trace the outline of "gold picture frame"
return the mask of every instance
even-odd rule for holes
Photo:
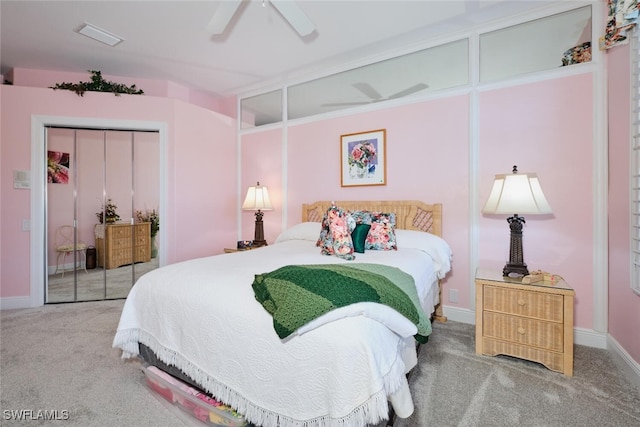
[[[340,151],[341,155],[341,187],[386,185],[386,129],[379,129],[377,130],[341,135]]]

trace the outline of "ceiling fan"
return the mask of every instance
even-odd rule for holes
[[[327,107],[334,106],[362,105],[379,102],[404,97],[428,88],[428,85],[424,83],[419,83],[387,97],[383,97],[379,92],[368,83],[359,83],[354,83],[353,86],[365,95],[370,98],[370,101],[362,101],[338,103],[322,104]]]
[[[315,29],[315,25],[296,3],[290,0],[261,0],[264,8],[267,2],[271,4],[295,30],[301,37],[311,34]],[[207,30],[214,35],[219,35],[223,33],[235,14],[240,5],[244,0],[226,0],[219,2],[219,5],[214,15],[207,26]]]

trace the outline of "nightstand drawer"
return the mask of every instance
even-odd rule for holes
[[[522,317],[507,315],[485,311],[484,314],[484,327],[483,336],[486,337],[536,347],[541,349],[562,352],[564,340],[563,329],[563,325],[559,323],[548,322]]]
[[[514,314],[554,322],[563,323],[564,301],[564,297],[561,295],[539,292],[525,291],[496,286],[484,285],[484,310],[493,311],[509,314]]]

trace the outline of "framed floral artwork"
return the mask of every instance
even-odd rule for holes
[[[380,129],[366,132],[341,135],[341,187],[360,186],[386,185],[386,129]]]

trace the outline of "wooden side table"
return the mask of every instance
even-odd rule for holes
[[[573,333],[574,299],[575,293],[563,279],[523,284],[521,278],[504,277],[501,271],[478,269],[475,276],[476,292],[476,353],[492,356],[500,354],[516,357],[540,363],[552,370],[561,372],[568,376],[573,376]]]

